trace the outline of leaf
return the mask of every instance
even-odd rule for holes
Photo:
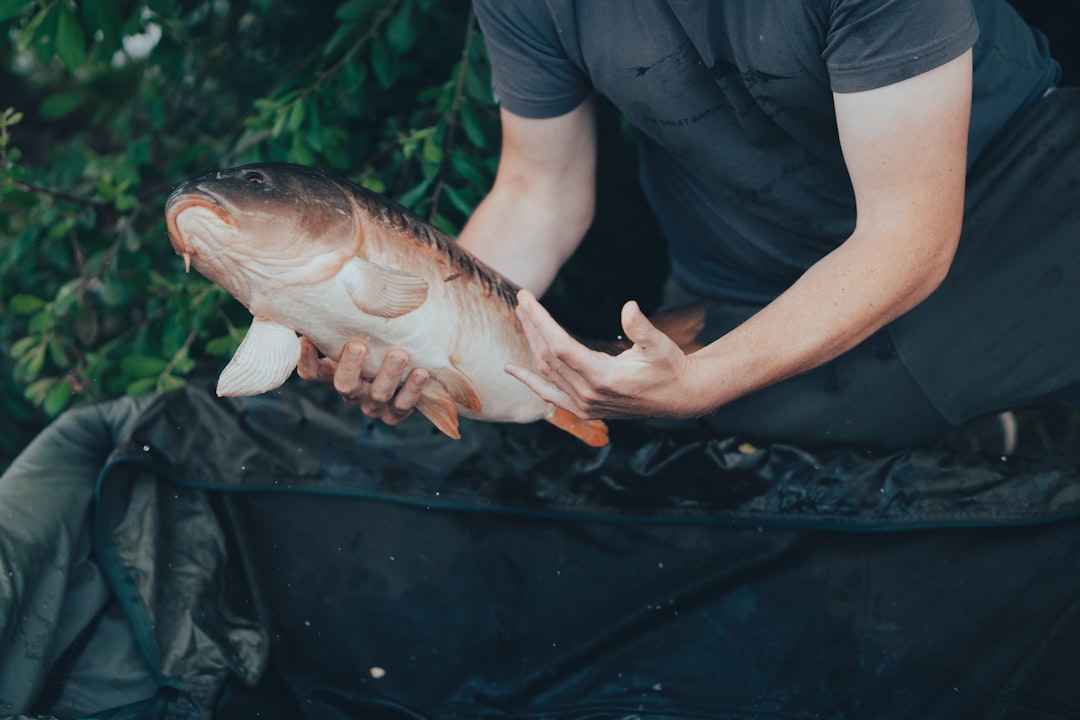
[[[184,321],[177,315],[172,315],[166,321],[162,333],[161,350],[164,354],[173,355],[179,351],[183,346],[189,332]]]
[[[17,111],[12,107],[10,107],[5,110],[0,118],[0,126],[9,128],[19,123],[23,118],[23,114],[21,111]]]
[[[17,15],[22,9],[31,3],[26,0],[0,0],[0,22],[3,22]]]
[[[439,213],[433,220],[432,224],[452,237],[456,235],[459,229],[459,228],[447,218]]]
[[[149,137],[140,137],[130,141],[127,145],[127,157],[134,165],[147,165],[151,160],[151,149]]]
[[[165,375],[157,379],[156,387],[159,392],[167,392],[181,388],[185,385],[185,380],[172,375]]]
[[[432,180],[428,179],[402,194],[398,199],[398,203],[410,208],[414,208],[430,187]]]
[[[435,139],[434,135],[429,135],[424,141],[422,149],[422,158],[425,162],[437,165],[441,164],[443,157],[443,149]]]
[[[116,0],[82,0],[82,13],[86,29],[91,36],[97,37],[98,30],[100,32],[100,50],[107,57],[120,48],[122,35],[120,18]]]
[[[320,153],[324,151],[328,146],[328,141],[330,138],[330,131],[319,119],[317,107],[313,105],[308,115],[308,128],[305,135],[305,139],[309,147],[315,152]]]
[[[28,49],[38,35],[38,32],[49,16],[54,6],[46,4],[42,8],[27,24],[19,33],[16,37],[15,43],[17,48],[21,51]]]
[[[56,382],[46,395],[43,402],[43,409],[48,416],[54,417],[67,407],[70,401],[73,391],[70,381],[64,377]]]
[[[293,105],[288,115],[288,119],[286,122],[286,129],[290,132],[296,132],[301,126],[305,118],[306,110],[306,104],[301,100],[297,100]]]
[[[43,378],[32,383],[27,386],[24,392],[24,397],[36,405],[43,403],[48,393],[56,382],[56,378]]]
[[[267,112],[275,110],[281,106],[280,101],[269,98],[262,97],[254,100],[252,105],[258,110]]]
[[[12,345],[10,353],[12,357],[17,359],[21,357],[35,345],[41,342],[41,337],[36,335],[25,337],[17,341]]]
[[[279,108],[276,112],[271,132],[271,137],[277,137],[281,135],[285,127],[288,118],[289,112],[286,108]]]
[[[121,214],[135,207],[138,201],[135,196],[127,194],[119,194],[114,201],[114,206]]]
[[[413,46],[415,42],[415,36],[413,16],[413,3],[409,0],[405,0],[398,12],[392,17],[387,26],[386,39],[390,46],[400,55],[406,54]]]
[[[337,27],[331,38],[323,48],[323,53],[324,57],[328,57],[336,53],[347,39],[357,31],[357,24],[352,22],[346,22]]]
[[[48,341],[49,357],[55,367],[64,369],[68,368],[70,364],[67,354],[55,336]]]
[[[482,149],[488,147],[488,138],[482,127],[473,107],[471,103],[466,102],[462,104],[459,115],[462,127],[470,141],[475,146]]]
[[[451,202],[451,204],[467,217],[473,212],[474,206],[472,202],[468,201],[462,193],[448,185],[443,188],[444,193]]]
[[[462,153],[453,152],[450,157],[450,164],[462,177],[465,181],[474,186],[483,187],[490,184],[490,179],[486,177],[482,170],[475,165],[468,156]]]
[[[363,63],[355,54],[346,61],[340,74],[339,87],[341,91],[352,94],[359,91],[367,80],[368,74],[368,65]]]
[[[56,35],[56,52],[68,69],[73,71],[85,64],[86,60],[86,38],[82,25],[72,9],[65,3],[60,3]]]
[[[363,19],[370,14],[372,10],[379,6],[377,0],[352,0],[341,5],[335,13],[335,17],[343,22],[358,21]]]
[[[53,314],[44,309],[32,316],[28,324],[28,330],[32,333],[42,333],[53,327],[54,323],[54,319]]]
[[[158,381],[156,377],[150,377],[137,380],[127,385],[125,393],[130,396],[139,396],[156,389]]]
[[[489,73],[482,71],[477,63],[469,63],[465,75],[465,91],[467,96],[474,100],[486,105],[490,105],[494,102],[491,90]]]
[[[29,315],[34,313],[41,309],[46,305],[46,301],[38,297],[24,294],[14,296],[9,300],[8,307],[11,312],[17,315]]]
[[[315,156],[301,134],[293,134],[292,141],[289,152],[289,160],[300,165],[313,165],[315,162]]]
[[[122,360],[121,366],[125,373],[131,377],[140,378],[153,376],[155,377],[165,370],[168,364],[166,360],[158,357],[154,357],[143,355],[129,355]]]
[[[34,378],[39,375],[44,365],[46,357],[46,345],[43,341],[28,352],[24,354],[16,364],[16,372],[26,379]]]
[[[43,118],[50,120],[56,120],[68,115],[80,106],[86,97],[84,93],[75,91],[58,93],[49,96],[42,103],[39,110]]]
[[[377,80],[384,89],[388,89],[392,87],[399,73],[399,61],[396,55],[390,52],[386,42],[379,36],[375,36],[372,42],[370,54],[371,64]]]
[[[230,335],[226,335],[208,341],[205,346],[205,352],[210,355],[222,357],[231,356],[239,346],[240,340]]]

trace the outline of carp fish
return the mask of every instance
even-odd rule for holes
[[[218,396],[248,396],[270,391],[284,383],[296,368],[302,348],[297,333],[309,338],[324,356],[338,359],[347,341],[361,338],[369,347],[361,374],[372,378],[390,349],[403,348],[410,358],[405,373],[414,367],[426,368],[431,375],[415,408],[450,438],[460,438],[458,416],[490,421],[525,423],[543,419],[597,448],[608,443],[608,429],[602,420],[586,420],[548,403],[503,370],[508,361],[535,368],[536,363],[515,311],[517,286],[471,255],[447,235],[392,200],[332,174],[304,166],[259,163],[217,172],[179,185],[167,200],[165,212],[170,241],[190,272],[191,266],[242,303],[254,316],[248,332],[217,382]],[[692,335],[701,324],[692,320],[686,332]]]

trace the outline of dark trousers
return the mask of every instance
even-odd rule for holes
[[[956,258],[945,282],[930,298],[851,351],[824,366],[730,403],[705,419],[716,431],[807,443],[854,443],[887,449],[930,445],[951,427],[981,414],[1056,402],[1080,407],[1080,88],[1066,88],[1049,94],[1012,121],[983,153],[969,174],[963,231]],[[708,301],[706,339],[718,338],[753,314],[758,307]],[[674,282],[669,282],[664,303],[669,306],[696,299]]]

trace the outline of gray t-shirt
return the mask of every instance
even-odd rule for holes
[[[608,98],[639,131],[642,185],[669,244],[674,275],[691,290],[719,299],[766,303],[795,281],[808,267],[846,239],[856,224],[854,197],[838,140],[832,93],[865,90],[903,80],[943,64],[975,45],[975,86],[969,146],[969,166],[1005,122],[1056,82],[1060,68],[1049,56],[1044,37],[1029,28],[1004,0],[543,0],[473,0],[492,60],[494,93],[511,113],[532,118],[556,117],[573,109],[593,90]]]

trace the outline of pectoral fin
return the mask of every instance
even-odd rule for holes
[[[259,394],[277,388],[286,381],[296,367],[300,356],[301,347],[299,339],[294,331],[280,324],[255,318],[238,350],[220,376],[217,386],[217,396],[246,396]]]
[[[358,258],[354,258],[344,266],[338,277],[345,287],[357,308],[366,314],[387,318],[399,317],[417,308],[426,300],[428,285],[424,279],[414,274]]]

